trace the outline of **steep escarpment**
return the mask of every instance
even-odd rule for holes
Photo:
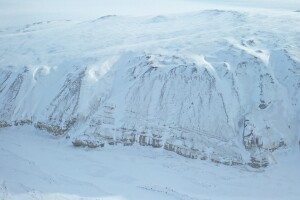
[[[213,10],[177,18],[165,17],[146,19],[138,19],[114,17],[100,19],[77,24],[68,24],[64,27],[27,31],[21,33],[10,30],[1,34],[0,38],[4,46],[25,42],[14,51],[9,48],[1,48],[2,58],[0,72],[0,127],[30,125],[58,136],[66,136],[74,145],[94,148],[117,144],[128,146],[136,144],[158,148],[163,148],[189,158],[206,160],[229,165],[239,165],[248,164],[253,167],[264,167],[275,161],[272,152],[295,147],[299,134],[300,62],[296,55],[300,50],[297,45],[289,46],[297,35],[293,32],[288,36],[278,30],[269,30],[254,22],[256,17],[244,13]],[[213,21],[222,27],[211,26],[202,20],[213,17]],[[270,17],[279,26],[283,26],[282,21],[275,17]],[[225,24],[220,24],[223,19],[227,20]],[[232,26],[238,21],[239,27]],[[15,60],[11,58],[12,53],[16,56]],[[45,35],[53,40],[45,40]],[[138,23],[143,28],[136,28]],[[52,37],[55,32],[58,37]]]
[[[213,161],[231,165],[250,162],[253,167],[268,166],[268,155],[263,152],[271,152],[291,144],[297,133],[297,119],[298,91],[297,76],[294,77],[296,82],[289,86],[284,86],[280,77],[276,76],[273,70],[274,66],[266,65],[254,56],[248,55],[241,57],[239,61],[231,57],[233,53],[237,53],[237,49],[226,50],[226,61],[219,60],[202,56],[182,57],[175,55],[168,55],[144,53],[133,53],[125,54],[118,59],[106,75],[111,82],[111,91],[96,96],[88,102],[97,102],[85,110],[78,108],[87,103],[86,99],[81,100],[81,91],[87,88],[92,92],[102,88],[97,88],[98,83],[93,83],[88,80],[89,73],[87,69],[78,70],[67,74],[61,82],[61,87],[48,95],[49,101],[41,102],[43,109],[31,114],[24,115],[26,107],[22,102],[31,101],[32,96],[36,96],[37,89],[25,96],[19,94],[21,89],[26,90],[29,83],[24,83],[31,75],[28,69],[22,72],[2,71],[1,76],[2,97],[1,122],[2,126],[33,124],[36,128],[43,129],[56,135],[69,135],[76,146],[98,147],[106,144],[116,144],[131,145],[135,143],[142,145],[169,150],[190,158],[208,159]],[[38,87],[40,79],[30,83],[32,88]],[[282,59],[286,59],[286,53],[281,53]],[[293,70],[287,75],[293,78]],[[45,86],[43,90],[50,90],[50,86]],[[298,67],[294,60],[291,65]],[[56,84],[54,79],[49,85]]]

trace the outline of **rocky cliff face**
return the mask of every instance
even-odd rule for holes
[[[138,19],[114,17],[104,18],[90,22],[70,24],[40,31],[38,28],[23,33],[21,29],[1,32],[1,47],[3,55],[0,71],[0,127],[16,125],[32,125],[56,135],[65,135],[72,139],[74,146],[102,147],[106,144],[121,144],[129,146],[135,143],[173,151],[182,156],[231,165],[249,164],[253,167],[267,166],[272,161],[270,152],[293,146],[299,133],[300,67],[299,57],[293,55],[299,52],[299,43],[293,31],[286,38],[284,33],[277,30],[265,31],[266,27],[254,23],[257,16],[250,16],[244,13],[217,11],[205,11],[197,15],[168,18]],[[207,32],[202,32],[203,18],[213,17],[213,23],[222,27],[210,27],[210,23],[205,25]],[[286,26],[275,16],[269,19],[281,26]],[[14,51],[10,45],[25,42]],[[210,32],[212,38],[207,41],[201,37],[210,37],[206,34]],[[235,30],[234,22],[243,24]],[[285,46],[295,41],[293,48]],[[220,24],[222,18],[226,19],[224,24]],[[118,29],[126,26],[123,32]],[[226,37],[233,34],[234,39]],[[136,23],[143,27],[138,29]],[[11,57],[14,52],[16,60]]]

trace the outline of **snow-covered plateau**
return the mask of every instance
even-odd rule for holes
[[[223,10],[211,9],[181,14],[137,17],[110,15],[84,21],[63,20],[38,22],[24,26],[1,28],[0,35],[0,180],[0,198],[5,199],[229,199],[300,199],[300,175],[300,13],[295,11],[261,10]]]

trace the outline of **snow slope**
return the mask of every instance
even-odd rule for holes
[[[80,22],[72,21],[50,21],[34,23],[23,27],[3,29],[0,34],[0,119],[2,127],[29,124],[57,135],[67,135],[78,145],[100,146],[104,144],[121,143],[125,145],[131,145],[136,142],[146,146],[161,147],[187,157],[205,159],[230,165],[239,165],[248,164],[254,167],[267,166],[275,161],[270,153],[278,149],[291,148],[298,148],[300,119],[299,112],[300,62],[299,58],[300,46],[300,17],[298,13],[285,11],[278,12],[270,11],[263,13],[251,11],[206,10],[189,14],[147,17],[104,16],[94,20]]]
[[[0,27],[22,25],[36,21],[42,21],[68,19],[73,20],[88,20],[106,15],[126,15],[135,16],[158,15],[162,15],[184,13],[208,9],[230,9],[237,8],[242,9],[246,8],[287,10],[292,11],[300,9],[300,2],[297,0],[250,0],[252,1],[244,0],[150,0],[109,0],[63,0],[53,0],[49,1],[43,0],[0,0]]]

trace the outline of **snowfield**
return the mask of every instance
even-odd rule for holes
[[[297,7],[280,9],[240,7],[230,8],[220,9],[203,9],[188,13],[144,16],[107,15],[89,20],[51,20],[35,22],[24,26],[8,26],[0,29],[0,196],[0,200],[17,199],[299,199],[300,175],[299,171],[300,125],[300,16]]]
[[[70,141],[62,137],[54,137],[43,131],[38,131],[31,127],[15,127],[0,130],[0,156],[1,160],[0,171],[0,198],[5,200],[50,199],[95,200],[103,199],[107,200],[142,199],[179,199],[183,200],[234,199],[280,200],[285,199],[294,200],[299,199],[300,191],[299,192],[300,176],[299,172],[300,162],[299,150],[294,152],[288,151],[277,154],[277,164],[272,166],[265,170],[255,170],[250,167],[234,167],[221,165],[210,162],[185,158],[163,149],[155,149],[151,147],[144,147],[137,145],[126,147],[119,145],[100,149],[74,148]]]

